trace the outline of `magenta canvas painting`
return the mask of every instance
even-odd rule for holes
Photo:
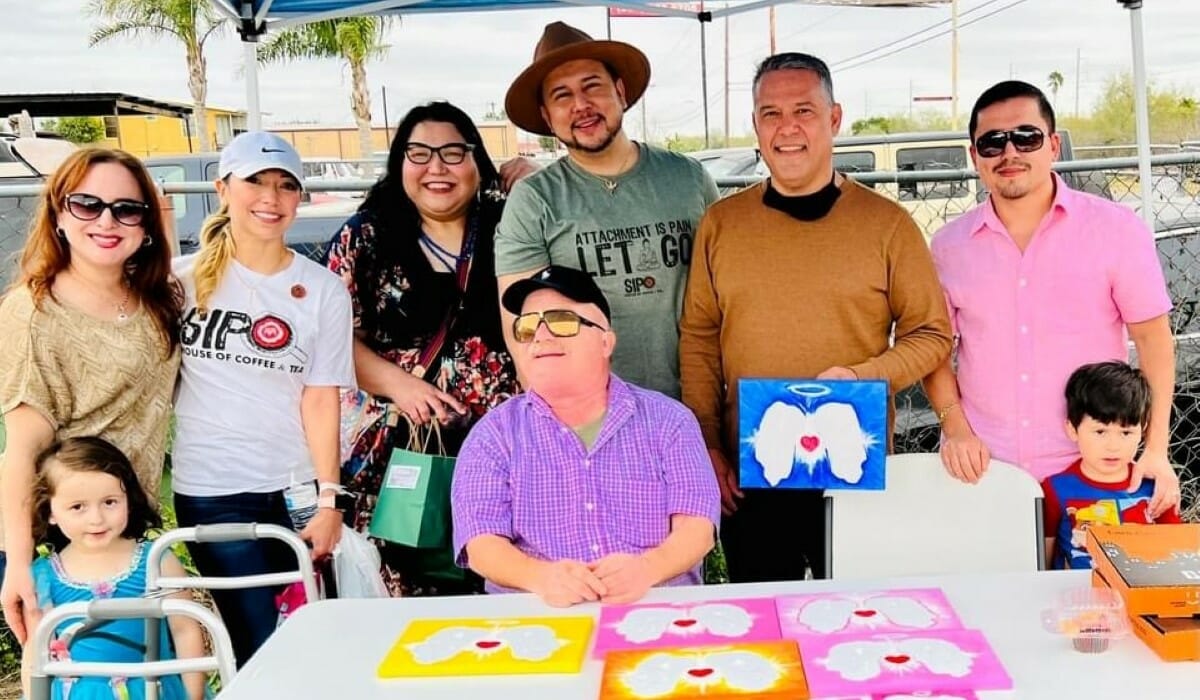
[[[951,692],[941,691],[912,691],[911,692],[880,694],[832,698],[828,698],[824,700],[979,700],[978,696],[970,691],[955,691]]]
[[[812,697],[901,696],[919,691],[950,695],[959,691],[1006,690],[1013,688],[1011,679],[981,632],[973,630],[932,630],[920,633],[812,635],[798,640]]]
[[[960,629],[962,625],[940,589],[931,588],[874,591],[858,593],[829,593],[781,596],[776,599],[781,632],[786,639],[813,634],[833,634],[859,631],[871,633],[892,632],[906,632],[937,629]]]
[[[737,642],[775,641],[781,638],[774,599],[768,598],[756,599],[737,599],[602,607],[593,657],[601,658],[609,651],[726,644]]]

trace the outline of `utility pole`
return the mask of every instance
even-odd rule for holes
[[[909,119],[912,120],[914,116],[914,107],[913,109],[914,99],[913,82],[911,79],[909,82],[909,98],[908,102],[909,108]]]
[[[641,132],[642,142],[646,144],[651,143],[647,131],[647,116],[646,107],[648,91],[649,86],[647,86],[647,91],[644,92],[640,100],[641,120]]]
[[[958,25],[958,0],[952,0],[952,49],[951,72],[952,93],[951,98],[951,117],[952,129],[957,130],[959,113],[958,104],[958,66],[959,48]]]
[[[1080,63],[1082,59],[1082,50],[1077,48],[1075,50],[1075,119],[1079,119],[1079,84],[1084,82],[1084,75],[1079,70]]]
[[[723,19],[724,31],[724,146],[729,148],[730,142],[730,102],[729,87],[729,53],[730,49],[729,30],[729,18],[727,14]]]
[[[774,55],[776,52],[776,21],[775,6],[771,5],[769,8],[769,41],[770,55]]]

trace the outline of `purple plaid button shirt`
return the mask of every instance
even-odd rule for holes
[[[507,538],[526,555],[549,562],[565,559],[590,562],[613,553],[640,553],[660,545],[669,534],[671,515],[680,514],[707,518],[716,525],[720,516],[720,497],[712,467],[695,417],[683,404],[656,392],[638,388],[610,375],[608,410],[590,453],[572,430],[558,420],[546,402],[532,391],[515,396],[489,412],[471,431],[459,452],[452,485],[453,539],[459,565],[467,566],[466,543],[479,535],[492,534]],[[699,566],[663,584],[686,585],[702,583]],[[510,592],[488,581],[488,592]]]

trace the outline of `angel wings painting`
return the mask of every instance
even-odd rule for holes
[[[884,487],[884,461],[886,452],[887,410],[887,387],[883,381],[800,381],[744,379],[739,381],[740,474],[742,487],[791,488],[848,488],[877,490]]]

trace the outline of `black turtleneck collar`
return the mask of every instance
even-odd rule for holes
[[[830,212],[842,192],[836,185],[836,171],[829,184],[816,192],[805,195],[790,196],[784,195],[775,190],[772,183],[768,181],[762,198],[764,205],[782,212],[798,220],[809,222],[818,220],[826,216]]]

